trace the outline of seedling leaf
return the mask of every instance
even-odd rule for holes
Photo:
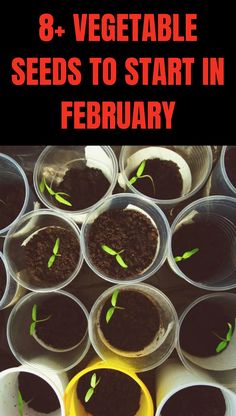
[[[109,308],[106,314],[106,321],[108,324],[115,311],[115,307],[110,307],[112,308]]]
[[[53,254],[56,256],[57,255],[59,250],[60,240],[61,239],[57,238],[55,244],[53,248]]]
[[[104,251],[109,254],[113,256],[117,255],[117,252],[112,249],[106,245],[102,244],[101,246]]]
[[[35,321],[36,321],[37,317],[37,306],[38,305],[34,304],[32,310],[32,320]]]
[[[85,403],[87,403],[91,398],[94,392],[94,388],[90,387],[86,394],[84,401],[85,399]]]
[[[137,181],[137,177],[135,176],[133,177],[129,180],[129,182],[131,185],[135,183]]]
[[[23,416],[23,402],[24,404],[23,400],[20,390],[18,390],[17,400],[18,402],[18,414],[19,416]]]
[[[226,348],[227,344],[227,341],[222,341],[217,345],[216,350],[217,354],[218,353],[222,351],[222,350]]]
[[[43,193],[45,189],[45,184],[44,179],[43,177],[39,185],[40,192]]]
[[[136,175],[138,179],[142,174],[145,168],[146,163],[145,159],[144,161],[142,161],[138,169],[137,170]]]
[[[61,196],[60,194],[56,193],[55,194],[55,199],[59,202],[63,204],[68,206],[72,206],[72,204]]]
[[[48,268],[51,268],[55,261],[56,257],[54,254],[49,258],[48,263]]]
[[[233,329],[231,324],[229,322],[228,325],[229,329],[226,336],[226,340],[229,342],[231,340],[233,333]]]
[[[94,373],[91,378],[91,380],[90,384],[92,388],[95,388],[96,386],[96,380],[97,382],[96,377],[96,373]]]
[[[115,307],[116,305],[119,292],[119,290],[117,289],[113,292],[112,296],[111,301],[112,306]]]
[[[182,257],[180,256],[176,256],[175,259],[176,262],[178,262],[182,260]]]
[[[44,178],[44,183],[47,190],[50,195],[54,196],[55,194],[55,193],[47,184],[45,179]]]
[[[182,257],[183,259],[187,259],[194,255],[195,254],[199,251],[199,248],[195,248],[192,250],[184,253]]]
[[[32,322],[30,326],[30,335],[32,336],[34,334],[36,326],[36,322]]]
[[[119,264],[122,268],[128,268],[128,265],[127,265],[119,254],[117,254],[116,257],[116,259]]]

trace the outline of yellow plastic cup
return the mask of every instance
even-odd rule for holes
[[[94,362],[74,376],[67,386],[65,392],[64,398],[65,402],[66,416],[93,416],[86,412],[82,404],[78,399],[76,390],[77,384],[80,378],[89,372],[94,371],[101,369],[107,369],[116,370],[121,372],[127,375],[133,379],[140,386],[141,390],[141,394],[140,407],[138,411],[135,416],[154,416],[154,407],[152,399],[150,393],[145,385],[138,376],[127,367],[118,365],[116,361],[112,360],[113,361],[97,361],[95,364]]]

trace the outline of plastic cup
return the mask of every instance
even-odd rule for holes
[[[91,342],[95,350],[100,357],[105,360],[109,360],[114,359],[122,365],[124,363],[131,369],[136,372],[140,372],[150,370],[156,367],[166,360],[173,350],[176,343],[176,339],[178,320],[176,312],[172,304],[166,295],[154,287],[150,285],[142,283],[143,284],[122,285],[118,285],[108,288],[96,301],[91,310],[89,318],[89,334]],[[142,351],[130,352],[120,350],[109,344],[100,328],[100,317],[102,309],[107,300],[110,299],[115,289],[121,291],[137,291],[147,296],[156,306],[160,315],[161,327],[155,339],[146,347]]]
[[[218,291],[228,290],[236,287],[236,259],[235,255],[236,239],[236,199],[231,197],[223,196],[209,196],[195,201],[184,208],[176,217],[171,227],[171,237],[169,240],[168,261],[170,266],[175,273],[191,284],[202,289]],[[176,262],[173,255],[172,248],[172,239],[174,234],[181,225],[191,223],[197,216],[201,216],[201,219],[213,221],[224,235],[222,239],[222,245],[227,242],[230,244],[230,248],[224,263],[214,274],[205,276],[204,281],[194,281],[189,275],[185,275]]]
[[[82,267],[83,259],[81,247],[78,262],[74,270],[68,278],[57,284],[54,282],[50,282],[36,283],[26,264],[26,257],[25,248],[33,234],[37,234],[41,230],[48,227],[56,227],[71,231],[80,245],[80,231],[77,225],[73,221],[61,214],[47,209],[46,210],[40,209],[41,210],[32,211],[22,216],[19,220],[9,231],[4,242],[3,251],[8,263],[9,271],[13,278],[24,287],[32,291],[47,292],[60,289],[64,287],[72,281],[77,275]]]
[[[121,150],[119,161],[120,170],[119,183],[125,190],[141,195],[144,195],[129,183],[129,177],[131,172],[137,168],[143,160],[158,158],[175,162],[179,166],[181,175],[183,180],[183,187],[182,194],[180,197],[172,199],[160,199],[148,197],[147,198],[160,206],[163,210],[169,210],[178,204],[192,197],[202,188],[209,176],[212,168],[213,158],[212,152],[210,146],[127,146],[123,146]]]
[[[180,358],[187,369],[193,372],[196,372],[200,370],[205,372],[209,376],[217,382],[231,388],[235,387],[236,379],[236,356],[235,352],[236,346],[236,328],[233,332],[232,338],[227,347],[219,353],[208,357],[202,357],[193,355],[184,350],[181,344],[181,337],[180,337],[184,322],[189,319],[189,314],[197,305],[200,312],[200,307],[210,303],[221,310],[227,315],[234,316],[234,323],[236,326],[236,294],[223,292],[225,293],[214,293],[205,295],[197,299],[188,306],[180,317],[177,345],[177,350]],[[216,347],[220,340],[216,338]]]
[[[63,394],[67,381],[66,375],[58,375],[52,372],[46,371],[43,368],[39,370],[33,369],[27,366],[21,366],[12,368],[0,372],[0,415],[18,416],[18,377],[21,372],[28,373],[39,377],[48,384],[51,389],[53,390],[57,397],[59,406],[58,410],[48,413],[40,413],[41,416],[45,415],[54,416],[65,416],[65,408],[63,400]],[[37,416],[40,414],[33,409],[29,407],[27,403],[24,403],[23,408],[24,416]]]
[[[11,306],[15,303],[16,303],[19,298],[25,293],[25,289],[21,286],[13,279],[9,273],[8,268],[8,266],[6,260],[1,252],[0,253],[0,262],[2,262],[5,273],[6,284],[4,293],[3,294],[2,298],[0,298],[0,310]]]
[[[32,203],[30,199],[30,193],[28,181],[25,173],[19,164],[12,158],[7,155],[0,153],[0,184],[5,184],[12,185],[16,187],[23,186],[25,194],[24,201],[18,212],[17,216],[8,224],[4,228],[0,228],[0,237],[4,237],[10,228],[16,224],[19,219],[25,212],[29,210]],[[5,203],[4,200],[4,196],[0,194],[0,216],[1,214],[1,205]]]
[[[227,153],[228,150],[233,147],[235,148],[235,146],[223,146],[221,152],[220,157],[207,183],[205,193],[207,195],[213,195],[217,194],[230,196],[235,197],[236,197],[236,189],[234,185],[232,183],[227,174],[225,164],[225,157]]]
[[[40,155],[36,163],[33,175],[34,187],[37,194],[42,203],[47,207],[55,210],[73,219],[75,222],[82,223],[89,212],[97,207],[101,200],[98,201],[93,205],[81,210],[77,211],[63,209],[63,204],[61,208],[54,204],[55,200],[49,194],[41,192],[39,185],[43,177],[45,177],[48,184],[52,189],[54,184],[59,184],[62,180],[67,170],[72,167],[76,167],[81,162],[85,163],[87,167],[100,169],[110,183],[108,190],[102,198],[103,199],[112,193],[117,181],[118,173],[118,164],[117,159],[111,147],[107,146],[47,146]],[[86,192],[90,192],[89,188]]]
[[[87,321],[88,319],[88,313],[82,302],[73,295],[64,291],[59,291],[51,293],[38,293],[32,292],[23,297],[13,308],[7,322],[7,336],[9,347],[16,358],[21,364],[25,364],[35,368],[39,368],[43,366],[59,373],[71,369],[83,359],[89,349],[90,343],[87,330],[79,344],[78,344],[72,349],[63,352],[43,346],[41,342],[38,342],[36,337],[32,336],[29,329],[32,321],[32,308],[35,303],[38,307],[43,302],[50,302],[51,297],[60,296],[66,296],[72,299],[78,307],[78,309],[83,311]]]
[[[89,416],[85,410],[81,403],[78,399],[76,394],[77,384],[80,378],[87,373],[101,369],[109,369],[119,371],[127,375],[133,379],[140,386],[141,390],[141,394],[140,407],[138,411],[135,416],[154,416],[154,408],[152,399],[150,393],[145,385],[137,375],[128,368],[124,366],[122,366],[114,360],[105,362],[100,361],[94,364],[88,366],[73,377],[70,381],[65,391],[65,400],[66,414],[73,416]]]
[[[224,397],[226,406],[226,411],[225,416],[234,416],[236,411],[236,395],[230,390],[218,383],[213,380],[207,375],[203,373],[199,372],[196,375],[186,370],[184,366],[177,361],[171,359],[166,361],[161,367],[156,370],[156,402],[157,408],[155,416],[162,416],[162,410],[167,401],[176,393],[184,389],[189,387],[198,386],[215,387],[220,389]]]
[[[98,207],[90,212],[83,224],[81,230],[81,245],[84,257],[88,265],[97,275],[106,280],[113,283],[117,283],[118,279],[106,274],[92,262],[88,247],[88,239],[91,226],[97,217],[106,211],[111,210],[118,209],[122,210],[127,209],[132,209],[141,212],[149,218],[158,231],[158,242],[156,254],[153,261],[143,272],[136,276],[128,278],[125,280],[119,279],[119,282],[128,283],[136,283],[144,280],[156,273],[165,261],[167,254],[167,244],[169,236],[169,224],[165,215],[159,207],[152,202],[143,197],[136,195],[123,193],[125,194],[118,194],[108,197],[103,201],[102,201]]]

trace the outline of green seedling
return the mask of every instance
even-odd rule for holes
[[[94,393],[96,387],[99,383],[101,379],[97,380],[97,378],[96,373],[93,373],[93,374],[90,381],[90,387],[87,392],[85,396],[85,399],[84,399],[86,403],[89,401]]]
[[[122,253],[125,251],[124,249],[118,252],[117,252],[106,245],[102,244],[101,247],[103,250],[104,251],[110,255],[115,256],[116,260],[121,267],[124,268],[128,268],[128,266],[124,261],[120,255]]]
[[[124,309],[126,308],[117,306],[117,300],[119,292],[119,291],[117,288],[113,293],[111,299],[111,305],[112,305],[108,310],[106,314],[106,320],[107,324],[108,324],[116,309]]]
[[[220,337],[220,336],[213,332],[215,336],[221,340],[221,341],[216,347],[216,352],[218,353],[225,349],[230,341],[231,341],[233,333],[233,328],[231,324],[229,323],[227,323],[227,324],[229,328],[225,338]]]
[[[132,186],[138,179],[147,178],[151,181],[153,189],[154,194],[155,196],[156,192],[155,185],[153,179],[150,175],[143,175],[144,170],[146,165],[146,160],[143,160],[139,166],[136,172],[136,175],[132,177],[129,181],[129,182]]]
[[[199,248],[195,248],[190,251],[185,252],[182,256],[176,256],[175,259],[176,262],[181,262],[179,261],[185,260],[191,257],[199,251]]]
[[[17,397],[18,407],[18,416],[23,416],[23,406],[24,404],[21,392],[20,391],[19,389],[18,391]]]
[[[53,248],[53,253],[49,259],[48,262],[48,268],[51,268],[53,265],[56,259],[56,257],[61,256],[61,254],[58,254],[60,242],[60,240],[61,239],[57,238]]]
[[[31,336],[35,333],[36,325],[36,324],[40,322],[44,322],[50,319],[51,317],[51,315],[44,319],[42,319],[38,320],[37,317],[37,306],[38,305],[34,304],[32,310],[32,315],[31,313],[32,319],[32,321],[30,325],[30,331],[29,331]]]
[[[68,206],[72,206],[72,204],[64,198],[63,199],[62,195],[68,196],[70,199],[70,195],[64,192],[57,192],[53,191],[53,190],[47,183],[45,177],[43,177],[39,185],[40,192],[43,193],[45,190],[46,189],[50,195],[55,197],[55,198],[58,202]]]

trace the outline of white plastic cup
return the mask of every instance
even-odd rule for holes
[[[49,385],[56,395],[58,399],[59,409],[52,412],[48,413],[40,413],[41,416],[45,415],[54,416],[65,416],[65,409],[63,397],[64,390],[65,390],[68,378],[65,374],[58,375],[55,373],[47,371],[43,367],[39,370],[33,369],[27,366],[21,366],[12,368],[0,372],[0,414],[3,416],[19,416],[18,409],[18,377],[21,372],[29,373],[39,377]],[[28,407],[27,403],[24,403],[24,416],[39,416],[39,413],[32,408]]]
[[[73,300],[80,310],[82,310],[87,321],[89,316],[87,310],[81,301],[73,295],[64,291],[59,291],[51,293],[38,293],[32,292],[23,297],[13,308],[9,316],[7,323],[7,338],[9,346],[13,354],[20,363],[28,365],[35,368],[40,368],[43,366],[58,373],[70,370],[82,360],[88,351],[90,344],[88,333],[87,331],[79,344],[72,349],[63,352],[44,347],[35,337],[31,335],[29,330],[32,319],[31,317],[33,305],[36,304],[37,306],[46,301],[50,302],[50,297],[61,296],[67,296]]]
[[[123,193],[125,194],[118,194],[108,197],[103,201],[102,201],[98,207],[90,212],[83,224],[81,230],[81,245],[84,257],[89,267],[93,270],[95,274],[108,281],[114,283],[120,282],[125,283],[137,283],[147,279],[159,270],[166,258],[167,254],[168,239],[170,233],[169,224],[165,215],[159,207],[152,202],[143,197],[133,194]],[[116,279],[112,276],[106,274],[94,264],[90,256],[88,245],[88,239],[91,226],[97,217],[106,211],[116,209],[124,210],[125,208],[133,209],[142,213],[148,217],[157,229],[158,233],[158,241],[156,255],[150,265],[141,274],[125,279]]]
[[[40,209],[38,210],[32,211],[22,216],[19,220],[9,231],[4,241],[3,252],[8,264],[9,270],[10,273],[15,280],[17,282],[27,289],[39,292],[48,292],[60,289],[69,284],[78,274],[82,266],[83,258],[81,247],[80,248],[80,255],[76,267],[68,278],[57,284],[48,282],[48,286],[44,285],[41,288],[40,284],[35,284],[33,277],[26,266],[25,255],[25,247],[33,233],[40,232],[41,229],[49,227],[59,227],[68,230],[73,233],[74,236],[80,245],[80,231],[77,225],[72,220],[57,212],[46,209]]]
[[[4,237],[7,233],[10,228],[16,224],[20,217],[32,207],[32,202],[30,198],[30,191],[28,181],[26,175],[24,171],[18,163],[12,158],[6,154],[0,153],[0,183],[13,183],[16,187],[23,185],[25,194],[24,201],[21,208],[20,207],[19,212],[15,219],[5,226],[4,228],[0,229],[0,237]],[[0,194],[1,204],[4,203]],[[1,216],[1,209],[0,214]]]
[[[5,275],[6,283],[5,290],[1,299],[0,300],[0,310],[11,306],[15,303],[16,303],[19,298],[25,293],[25,289],[21,286],[13,279],[9,273],[8,268],[8,266],[6,260],[1,252],[0,253],[0,262],[2,262],[5,271]]]
[[[209,290],[219,291],[232,289],[236,287],[236,258],[235,254],[236,240],[236,199],[231,197],[217,195],[202,198],[193,202],[184,208],[176,217],[171,226],[171,238],[169,239],[168,260],[170,266],[176,274],[191,284],[202,289]],[[225,263],[224,267],[220,268],[214,275],[208,275],[203,282],[196,281],[192,280],[190,276],[185,275],[176,262],[172,250],[172,239],[174,234],[182,224],[191,223],[196,215],[200,215],[205,218],[213,219],[220,228],[224,232],[224,236],[222,240],[222,245],[227,240],[230,242],[231,246],[227,260]]]
[[[209,176],[212,168],[213,158],[212,151],[210,146],[128,146],[123,146],[120,153],[119,164],[120,168],[119,183],[125,190],[135,193],[139,195],[144,195],[129,183],[129,177],[131,172],[137,168],[143,160],[158,158],[165,160],[170,160],[174,162],[180,167],[180,171],[183,181],[183,187],[182,194],[180,197],[172,199],[159,199],[146,196],[148,199],[157,204],[164,210],[170,210],[178,204],[192,197],[203,187]]]
[[[235,352],[236,348],[236,294],[223,292],[224,293],[214,293],[205,295],[193,301],[185,310],[180,317],[179,324],[177,342],[177,351],[182,362],[187,369],[192,372],[196,372],[200,370],[217,382],[231,388],[235,387],[236,379],[236,356]],[[217,307],[217,306],[227,314],[234,316],[234,320],[235,328],[231,340],[228,344],[226,349],[217,354],[210,357],[200,357],[190,354],[184,350],[181,344],[181,337],[182,325],[185,320],[188,319],[188,315],[191,310],[197,306],[200,308],[200,306],[205,304],[210,302]],[[216,340],[216,346],[220,339]]]
[[[38,197],[47,208],[53,209],[71,218],[78,223],[82,223],[90,211],[96,208],[100,201],[107,196],[112,194],[117,182],[118,172],[118,163],[115,154],[110,146],[47,146],[40,155],[36,162],[33,175],[34,187]],[[53,183],[59,184],[62,180],[66,172],[70,167],[75,166],[79,162],[84,162],[87,167],[100,169],[111,184],[103,197],[93,205],[78,211],[66,210],[61,207],[56,206],[53,199],[48,194],[40,192],[39,184],[44,176],[53,190]]]
[[[206,194],[214,195],[217,194],[231,196],[235,198],[236,196],[236,189],[234,185],[232,183],[228,176],[225,165],[225,159],[227,151],[231,148],[236,146],[223,146],[221,152],[220,157],[207,183],[206,188]]]
[[[92,345],[96,352],[102,359],[106,361],[115,359],[116,361],[126,365],[135,372],[141,372],[150,370],[162,364],[169,356],[172,352],[176,344],[176,340],[178,320],[177,314],[174,307],[168,297],[162,292],[153,286],[142,283],[129,285],[115,285],[104,291],[94,304],[91,310],[89,318],[89,334]],[[161,330],[155,340],[142,351],[133,352],[121,351],[109,344],[101,330],[100,325],[100,317],[103,306],[116,289],[120,291],[136,291],[147,296],[156,306],[160,315]]]
[[[225,416],[234,416],[236,413],[236,394],[227,388],[220,384],[216,382],[207,375],[203,373],[199,372],[197,374],[187,371],[183,365],[176,360],[169,359],[160,367],[156,371],[156,405],[157,407],[155,416],[161,416],[163,407],[170,398],[176,393],[177,393],[183,389],[190,387],[197,386],[216,387],[220,390],[224,397],[226,406],[226,411]]]

